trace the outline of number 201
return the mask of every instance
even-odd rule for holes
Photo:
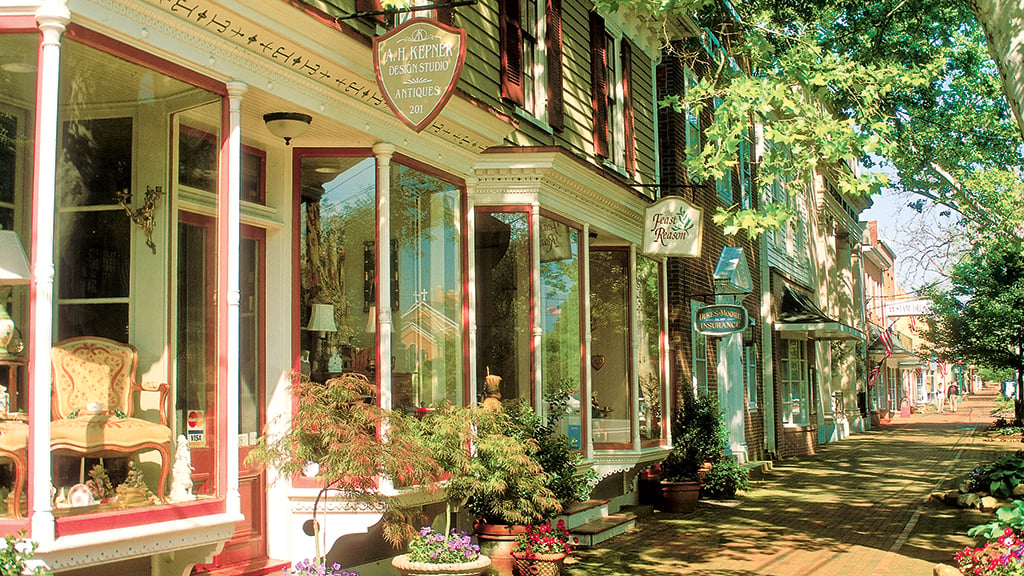
[[[423,106],[421,105],[411,105],[409,111],[410,114],[422,114],[423,110]]]

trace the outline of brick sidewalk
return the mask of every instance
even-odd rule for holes
[[[949,489],[972,468],[1023,447],[1020,442],[987,441],[975,428],[988,425],[996,391],[991,389],[965,399],[957,413],[912,415],[834,444],[822,446],[816,456],[777,463],[773,472],[735,502],[702,502],[694,515],[657,514],[640,520],[637,529],[608,541],[597,548],[577,552],[577,563],[566,568],[570,576],[645,574],[758,575],[929,576],[936,562],[952,563],[952,554],[970,541],[965,530],[990,519],[992,514],[951,508],[928,501],[928,494],[938,489]]]

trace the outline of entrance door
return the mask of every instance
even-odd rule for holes
[[[265,474],[260,467],[248,467],[245,462],[248,453],[255,445],[265,422],[265,379],[264,375],[265,337],[264,303],[265,281],[265,230],[243,225],[241,232],[240,258],[239,401],[238,457],[241,510],[245,517],[244,521],[238,524],[232,538],[215,561],[214,566],[225,566],[242,562],[257,563],[267,558],[266,523],[266,493]]]

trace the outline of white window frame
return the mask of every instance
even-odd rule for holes
[[[695,329],[696,323],[696,314],[698,309],[704,304],[695,300],[690,300],[691,320],[691,358],[692,384],[695,395],[700,396],[705,395],[709,392],[708,385],[708,379],[707,336],[699,332]]]
[[[547,16],[545,0],[518,0],[520,4],[520,27],[522,38],[523,112],[537,120],[547,123],[548,119],[547,64]]]
[[[757,395],[757,376],[758,368],[756,343],[752,343],[744,348],[744,370],[747,412],[755,412],[758,410]]]
[[[811,401],[808,378],[807,351],[807,342],[803,340],[783,340],[780,353],[780,388],[782,395],[781,404],[782,408],[781,413],[782,421],[785,426],[805,426],[809,424],[811,409]],[[805,407],[798,411],[799,417],[795,419],[793,407],[794,401]],[[793,370],[793,363],[796,363],[796,371]]]

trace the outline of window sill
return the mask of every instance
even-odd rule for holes
[[[536,117],[522,107],[516,106],[515,111],[516,116],[538,128],[549,135],[553,135],[554,131],[552,127],[547,122]]]
[[[784,432],[807,432],[815,430],[816,426],[809,424],[792,424],[786,423],[783,424]]]

